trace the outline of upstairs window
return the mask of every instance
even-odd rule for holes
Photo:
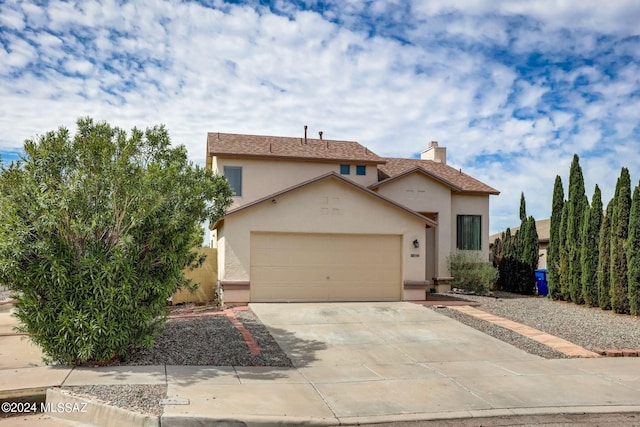
[[[349,175],[350,173],[350,165],[346,164],[342,164],[341,166],[340,164],[340,174],[345,175]]]
[[[362,165],[357,165],[356,168],[356,175],[365,176],[366,174],[366,166]]]
[[[456,246],[458,250],[481,250],[481,215],[457,215],[457,244]]]
[[[224,166],[223,171],[224,176],[226,177],[235,196],[242,196],[242,167],[234,166]]]

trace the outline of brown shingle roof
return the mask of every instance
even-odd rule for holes
[[[550,219],[544,219],[535,221],[538,238],[539,242],[544,243],[548,243],[550,238]],[[490,244],[497,238],[501,238],[502,233],[507,230],[503,231],[490,236]],[[521,228],[520,227],[509,228],[512,236],[517,231]]]
[[[455,191],[465,193],[490,194],[498,195],[499,191],[456,169],[445,164],[429,160],[393,158],[386,158],[386,163],[379,166],[378,168],[380,172],[379,176],[380,182],[374,186],[382,185],[386,182],[394,179],[406,173],[418,170],[449,186]]]
[[[355,141],[347,141],[323,140],[308,138],[305,143],[304,138],[234,134],[211,132],[208,136],[207,150],[209,156],[225,156],[232,157],[236,156],[249,157],[290,159],[322,161],[349,161],[363,163],[384,163],[385,160]]]

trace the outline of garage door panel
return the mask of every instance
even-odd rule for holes
[[[251,233],[251,281],[250,292],[252,301],[364,301],[399,300],[401,296],[401,235],[351,235],[276,233]]]

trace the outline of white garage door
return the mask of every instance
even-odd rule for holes
[[[251,233],[251,261],[250,298],[252,302],[317,301],[396,301],[401,299],[401,235],[306,234],[287,233]]]

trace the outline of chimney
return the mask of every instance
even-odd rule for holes
[[[430,160],[436,162],[443,163],[441,164],[446,164],[446,147],[439,147],[437,141],[431,141],[427,149],[421,153],[421,160]]]
[[[319,139],[322,140],[323,138],[323,131],[319,131]]]
[[[305,125],[304,126],[304,143],[306,146],[307,142],[307,127],[309,126]]]

